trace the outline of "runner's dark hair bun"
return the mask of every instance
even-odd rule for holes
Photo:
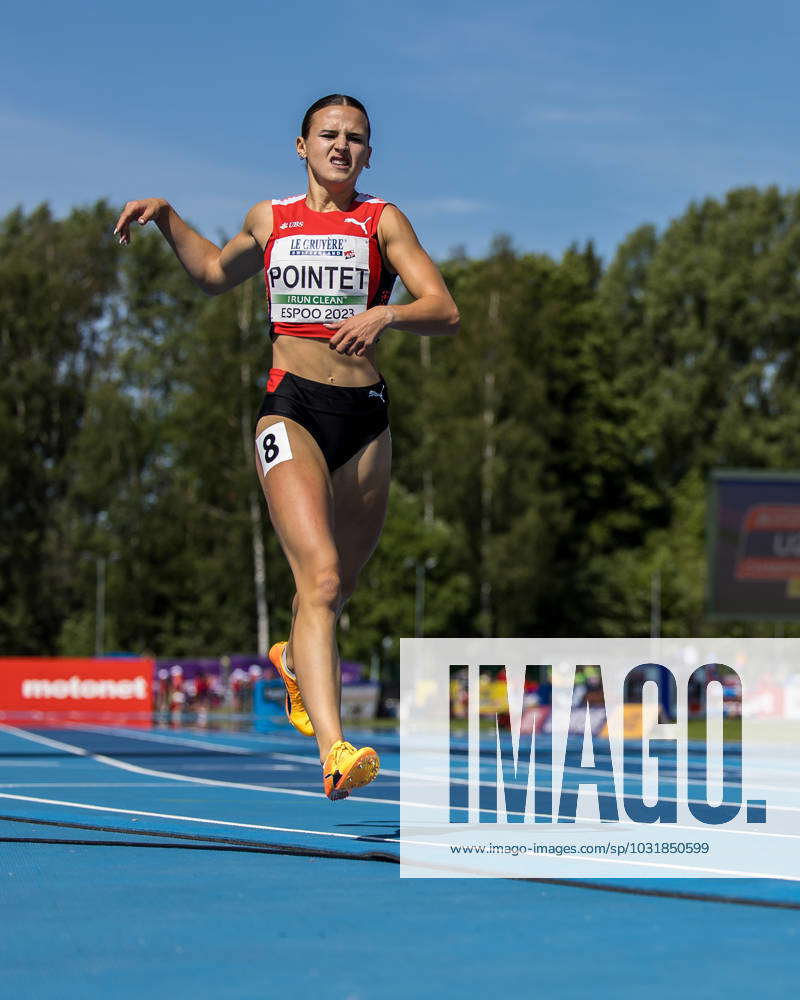
[[[301,134],[303,138],[307,139],[310,132],[311,120],[316,112],[326,107],[339,105],[354,107],[363,113],[367,123],[367,138],[369,142],[371,131],[371,127],[367,110],[359,100],[351,96],[340,94],[331,94],[317,100],[307,110],[302,121]]]

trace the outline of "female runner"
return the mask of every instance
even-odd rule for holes
[[[387,327],[424,335],[457,333],[459,313],[437,269],[419,243],[408,220],[394,205],[356,191],[357,180],[371,158],[370,124],[365,107],[356,99],[337,93],[317,100],[306,112],[295,148],[308,173],[306,195],[257,203],[248,211],[241,232],[220,249],[189,227],[163,198],[148,198],[127,202],[114,228],[122,245],[130,243],[130,225],[154,221],[195,283],[209,295],[225,292],[264,269],[269,304],[273,353],[267,391],[256,424],[256,466],[273,525],[293,574],[296,589],[289,641],[275,644],[268,654],[287,687],[286,712],[296,729],[316,738],[323,767],[323,790],[333,800],[375,779],[379,768],[378,754],[370,747],[358,749],[343,740],[340,712],[340,669],[335,624],[376,546],[386,516],[391,459],[387,388],[376,364],[376,344]],[[414,300],[406,305],[388,304],[397,274]]]

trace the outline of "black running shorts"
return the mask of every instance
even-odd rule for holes
[[[271,368],[267,391],[258,414],[257,421],[267,415],[279,415],[292,419],[308,430],[319,446],[331,472],[343,465],[367,444],[376,438],[389,426],[388,411],[388,389],[383,379],[373,385],[362,387],[336,386],[307,379],[290,372]]]

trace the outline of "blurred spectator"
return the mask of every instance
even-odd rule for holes
[[[183,669],[179,664],[175,664],[170,669],[170,683],[168,697],[170,715],[172,724],[176,725],[180,725],[183,708],[186,700],[186,696],[183,686]]]
[[[155,700],[156,710],[160,713],[167,713],[169,705],[169,671],[165,668],[160,668],[157,673],[155,689]]]

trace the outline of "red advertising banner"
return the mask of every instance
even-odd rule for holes
[[[53,713],[93,719],[108,717],[118,721],[121,715],[146,723],[152,711],[154,660],[135,658],[130,659],[13,657],[0,659],[0,718],[12,719],[16,716]]]

